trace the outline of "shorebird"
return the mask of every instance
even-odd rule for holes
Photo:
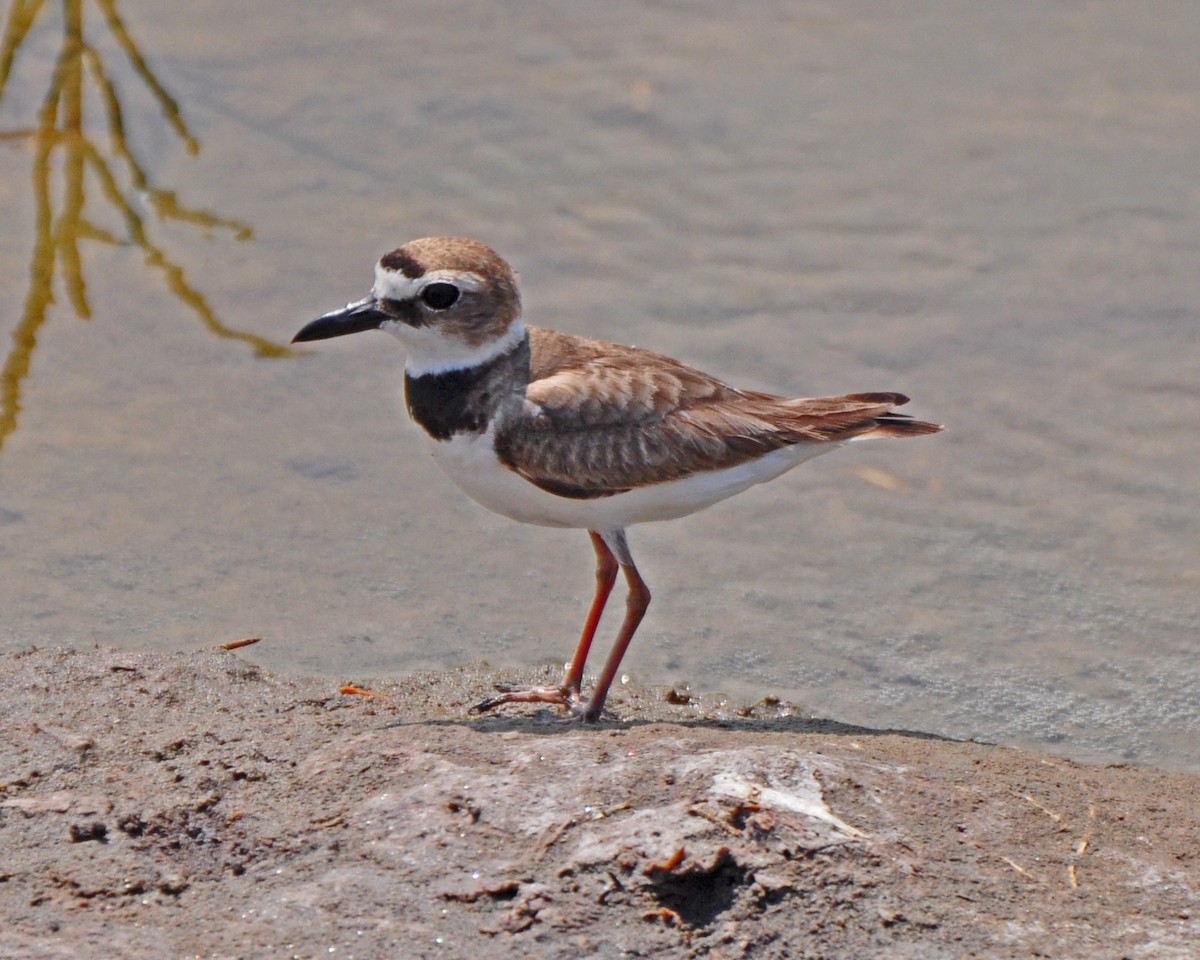
[[[393,334],[406,348],[404,387],[407,411],[430,440],[433,456],[453,483],[485,508],[523,523],[588,530],[596,556],[595,591],[578,643],[561,684],[524,690],[504,689],[473,707],[479,713],[506,703],[545,703],[563,706],[572,720],[598,721],[622,659],[650,603],[650,592],[634,564],[625,529],[634,524],[677,518],[699,511],[850,441],[878,437],[913,437],[937,432],[943,428],[893,411],[909,399],[894,392],[871,392],[821,398],[794,399],[738,389],[666,355],[524,324],[516,272],[488,246],[471,239],[436,237],[411,241],[378,260],[371,295],[314,319],[297,333],[293,342],[315,341],[378,328]],[[626,611],[608,658],[586,703],[581,695],[586,660],[619,569],[627,582]]]

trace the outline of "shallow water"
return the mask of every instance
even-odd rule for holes
[[[850,722],[1041,746],[1085,759],[1129,759],[1200,771],[1200,437],[1200,195],[1195,172],[1200,149],[1200,6],[1162,3],[1151,18],[1126,4],[984,5],[969,3],[497,5],[383,4],[125,3],[118,8],[149,72],[140,77],[94,8],[80,6],[83,35],[97,53],[80,79],[53,66],[68,44],[60,10],[47,5],[21,42],[0,103],[0,323],[5,329],[0,461],[0,648],[68,642],[179,650],[263,635],[245,655],[272,667],[356,678],[487,658],[498,667],[567,659],[591,589],[591,550],[583,533],[521,527],[476,508],[443,480],[398,402],[402,355],[391,339],[373,333],[272,357],[307,319],[366,293],[377,255],[414,236],[456,232],[489,241],[519,268],[530,321],[670,352],[742,385],[800,395],[885,389],[910,393],[913,413],[948,424],[947,434],[912,442],[859,444],[685,521],[635,528],[629,538],[656,599],[625,664],[641,681],[791,698],[813,713]],[[52,125],[74,130],[39,167],[38,113],[50,90],[62,95]],[[136,172],[112,144],[96,63],[111,81]]]

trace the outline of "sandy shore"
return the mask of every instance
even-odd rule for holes
[[[587,729],[550,722],[545,714],[474,718],[466,710],[496,680],[482,668],[415,677],[356,691],[325,679],[272,675],[225,652],[169,656],[106,650],[43,650],[0,657],[5,736],[0,744],[0,904],[3,957],[756,957],[1193,957],[1200,938],[1200,865],[1195,835],[1200,779],[1129,766],[1087,766],[1032,752],[807,720],[777,702],[741,708],[623,688],[612,705],[618,720]]]

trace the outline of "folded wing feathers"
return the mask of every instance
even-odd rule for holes
[[[535,484],[560,495],[583,498],[612,495],[643,484],[673,480],[700,471],[726,468],[794,444],[840,442],[864,436],[914,436],[939,431],[941,426],[911,419],[891,409],[909,401],[903,394],[880,392],[811,399],[789,399],[739,390],[668,357],[639,354],[650,362],[630,363],[634,350],[572,338],[571,349],[585,348],[569,358],[543,356],[541,370],[536,348],[533,377],[526,390],[523,415],[496,437],[496,449],[505,463]],[[562,350],[551,331],[536,331],[554,354]]]

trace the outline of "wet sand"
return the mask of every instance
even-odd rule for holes
[[[623,688],[613,696],[614,719],[589,728],[557,723],[542,713],[471,718],[466,709],[499,679],[484,666],[365,686],[270,673],[226,651],[171,655],[103,649],[72,651],[47,649],[0,656],[0,692],[6,735],[0,742],[0,904],[2,957],[479,957],[655,956],[664,958],[905,957],[1191,958],[1199,932],[1200,863],[1193,834],[1200,779],[1129,765],[1089,766],[1046,755],[901,731],[858,728],[807,717],[777,700],[746,706],[693,699],[669,689]]]

